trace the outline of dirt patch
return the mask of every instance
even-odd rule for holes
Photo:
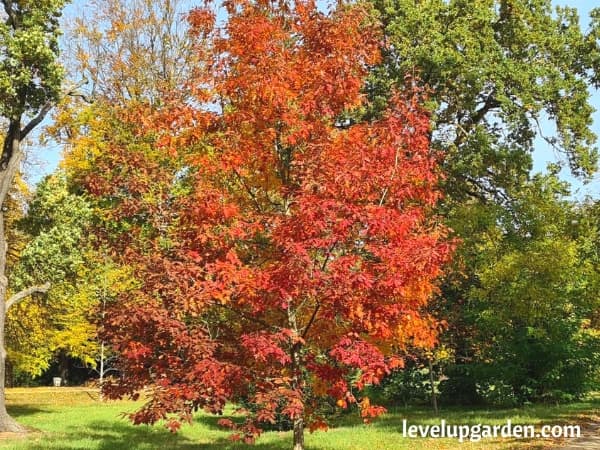
[[[0,432],[0,441],[8,440],[23,439],[33,437],[38,437],[43,435],[43,431],[36,429],[29,428],[23,432]]]
[[[600,422],[588,422],[586,423],[580,423],[581,427],[581,437],[577,438],[564,438],[559,441],[557,447],[551,447],[557,450],[596,450],[600,449]]]

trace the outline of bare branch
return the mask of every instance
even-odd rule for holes
[[[93,101],[92,97],[83,93],[79,92],[72,92],[65,94],[71,97],[78,98],[82,99],[85,103],[91,104],[94,102]]]
[[[34,293],[46,293],[52,285],[48,282],[42,285],[36,285],[23,290],[17,293],[10,297],[10,298],[6,303],[5,309],[8,311],[10,307],[26,298]]]

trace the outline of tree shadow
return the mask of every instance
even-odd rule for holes
[[[240,417],[231,414],[215,415],[203,413],[200,415],[195,416],[193,420],[193,424],[201,424],[207,428],[211,430],[220,431],[227,431],[227,429],[219,425],[218,421],[222,419],[229,419],[235,422],[239,421]]]
[[[227,430],[217,424],[221,418],[239,419],[237,415],[227,414],[220,416],[202,414],[195,417],[193,424],[205,430],[205,435],[196,432],[197,437],[184,433],[173,434],[161,426],[135,426],[124,420],[97,420],[83,426],[72,425],[61,431],[57,439],[53,439],[52,434],[41,433],[28,439],[27,448],[33,450],[87,450],[91,448],[101,450],[167,449],[198,450],[276,450],[288,448],[291,444],[291,437],[288,433],[284,434],[270,433],[252,446],[237,442],[230,441],[226,436]],[[563,423],[575,423],[577,412],[588,413],[593,409],[600,410],[600,401],[596,400],[572,405],[551,406],[545,405],[534,405],[522,408],[500,409],[478,408],[466,409],[462,407],[443,408],[436,417],[430,409],[417,407],[403,407],[389,408],[389,413],[366,426],[378,428],[388,434],[397,436],[398,441],[402,439],[402,422],[404,418],[412,425],[439,424],[442,418],[449,424],[497,423],[511,419],[514,425],[524,421],[548,424]],[[10,405],[9,412],[17,419],[39,413],[52,413],[51,409],[26,405]],[[336,418],[332,424],[332,428],[362,426],[362,422],[358,414],[347,414]],[[523,444],[524,440],[506,440],[507,446]],[[545,446],[535,441],[529,448],[540,449]],[[308,447],[315,449],[320,448],[316,442]],[[525,420],[530,417],[535,420]]]
[[[13,418],[17,419],[20,417],[22,417],[39,413],[50,413],[51,410],[44,408],[39,407],[35,407],[28,405],[10,405],[6,407],[8,412]]]
[[[226,437],[210,438],[211,443],[200,442],[180,434],[174,434],[165,429],[143,425],[135,426],[126,422],[95,421],[84,429],[77,427],[70,427],[62,433],[61,439],[55,441],[49,436],[43,436],[36,440],[29,443],[27,447],[30,450],[88,450],[92,448],[100,450],[168,449],[195,450],[234,450],[239,449],[250,450],[254,449],[263,450],[279,450],[289,447],[289,439],[282,438],[272,442],[261,443],[260,438],[257,443],[252,446],[237,442],[233,442]],[[91,447],[89,441],[93,442]]]

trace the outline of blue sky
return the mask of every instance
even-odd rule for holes
[[[44,175],[53,171],[57,166],[60,159],[61,151],[59,146],[49,143],[45,145],[35,145],[29,153],[31,162],[26,168],[30,182],[36,182]],[[588,195],[600,199],[600,174],[596,174],[593,180],[585,184],[571,176],[567,168],[560,174],[563,178],[571,183],[573,188],[573,197],[581,199]],[[550,146],[539,138],[535,143],[534,160],[534,172],[544,171],[548,162],[556,162],[558,156]],[[592,0],[553,0],[554,5],[577,7],[579,11],[581,24],[585,31],[588,25],[590,10],[595,6]],[[591,91],[591,103],[597,110],[594,116],[593,132],[600,137],[600,91]],[[89,4],[89,0],[74,0],[66,9],[64,17],[66,21],[76,13]],[[551,128],[550,126],[545,134],[550,134]]]
[[[571,176],[568,169],[564,169],[561,173],[561,177],[568,181],[572,184],[572,189],[573,197],[581,199],[587,196],[591,196],[595,198],[600,198],[600,173],[597,173],[592,180],[585,184],[579,180]],[[548,162],[553,162],[557,161],[557,156],[552,148],[540,138],[536,140],[534,155],[534,172],[544,171]],[[578,8],[582,28],[586,31],[589,24],[589,14],[592,9],[600,6],[593,0],[553,0],[554,6],[568,6]],[[591,89],[591,102],[596,110],[593,117],[594,121],[592,129],[597,136],[600,136],[600,91]]]

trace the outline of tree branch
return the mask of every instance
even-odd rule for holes
[[[485,116],[490,110],[500,107],[501,103],[495,99],[492,92],[486,99],[483,105],[479,110],[475,111],[473,115],[471,116],[470,120],[473,125],[477,125]]]
[[[237,315],[243,319],[260,324],[266,329],[275,328],[281,328],[275,325],[272,325],[264,321],[259,318],[251,316],[248,316],[242,312],[228,306],[219,302],[215,302],[214,305],[221,307]]]
[[[89,96],[80,92],[70,92],[65,95],[67,95],[74,98],[79,98],[83,100],[85,102],[89,104],[93,103],[93,99]]]
[[[462,132],[462,135],[457,134],[454,144],[458,147],[464,143],[469,136],[472,129],[480,123],[485,117],[488,112],[501,106],[501,103],[494,98],[494,93],[492,92],[486,99],[482,107],[478,110],[474,111],[472,115],[468,118],[468,122],[461,124],[462,114],[457,118],[456,125],[459,131]]]
[[[25,139],[28,134],[43,121],[46,116],[50,111],[54,105],[49,102],[44,105],[38,113],[21,131],[20,137],[21,141]]]
[[[51,110],[55,106],[53,102],[47,102],[41,109],[38,113],[21,131],[20,136],[20,140],[23,141],[31,131],[37,127],[44,119]],[[84,85],[88,83],[88,79],[84,79],[79,83],[71,88],[62,93],[63,96],[82,97],[85,101],[90,102],[88,98],[83,94],[79,93],[78,90]]]
[[[305,325],[301,338],[305,339],[311,327],[315,321],[318,313],[321,307],[321,302],[317,301],[315,308],[306,326]],[[321,271],[325,271],[328,262],[334,249],[338,242],[337,239],[328,250],[328,252],[325,258],[321,267]]]
[[[34,293],[46,293],[52,285],[48,282],[42,285],[36,285],[23,290],[17,293],[10,297],[10,298],[6,303],[5,310],[8,311],[10,307],[26,298]]]
[[[236,169],[232,169],[237,178],[240,183],[248,193],[256,206],[259,213],[263,213],[264,212],[255,194],[252,190],[250,186],[247,185],[247,184],[240,174]]]
[[[317,304],[307,324],[304,329],[301,338],[305,339],[309,331],[309,330],[314,322],[322,304],[318,303]]]

